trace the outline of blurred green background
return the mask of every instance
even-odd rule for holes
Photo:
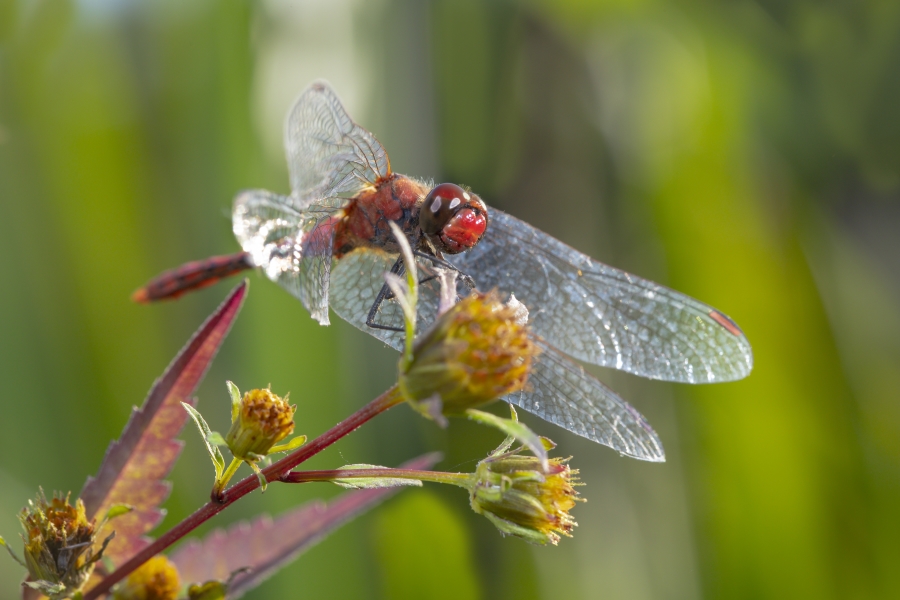
[[[378,135],[398,172],[468,184],[489,203],[517,215],[595,257],[689,293],[734,317],[753,343],[757,366],[747,381],[708,387],[660,384],[598,369],[597,373],[647,416],[666,445],[669,461],[661,465],[630,460],[530,418],[581,470],[587,502],[573,511],[581,527],[557,548],[537,548],[499,535],[457,489],[410,490],[333,535],[253,593],[251,598],[824,598],[900,598],[900,87],[900,4],[894,0],[735,0],[724,2],[693,0],[191,0],[0,0],[0,534],[16,537],[16,513],[39,488],[78,491],[164,366],[229,289],[225,283],[167,305],[137,306],[128,294],[156,273],[189,260],[238,250],[230,231],[230,199],[243,187],[288,191],[280,128],[292,100],[316,77],[330,80],[357,121]],[[254,273],[245,309],[199,393],[201,409],[215,428],[224,429],[228,418],[227,378],[244,388],[268,385],[298,402],[298,433],[318,434],[391,384],[397,354],[341,322],[323,329],[283,290]],[[458,421],[446,432],[401,408],[378,419],[314,461],[321,468],[355,462],[394,464],[430,449],[445,451],[444,469],[467,470],[499,441],[496,433]],[[167,528],[206,499],[213,475],[195,431],[186,431],[187,448],[174,473]],[[214,526],[337,493],[330,486],[273,486],[222,515]],[[0,595],[12,598],[22,572],[0,556]]]

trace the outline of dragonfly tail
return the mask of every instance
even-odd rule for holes
[[[231,276],[253,267],[248,254],[244,252],[229,255],[217,256],[199,261],[193,261],[171,270],[167,271],[152,279],[144,286],[134,292],[130,298],[135,302],[146,304],[160,300],[175,299],[185,293],[203,288],[213,284],[224,278]]]

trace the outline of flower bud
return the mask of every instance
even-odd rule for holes
[[[244,394],[225,440],[230,450],[237,459],[253,462],[265,456],[272,447],[294,431],[293,416],[296,408],[267,389],[253,389]]]
[[[126,580],[118,586],[113,595],[113,600],[176,600],[181,586],[179,575],[175,565],[164,556],[158,555],[151,558],[128,576]]]
[[[401,393],[416,406],[439,397],[443,414],[460,414],[468,408],[477,407],[524,388],[537,350],[522,316],[522,305],[514,301],[504,304],[495,290],[486,294],[475,292],[465,298],[438,317],[432,328],[415,341],[411,361],[402,367],[399,382]]]
[[[54,495],[49,502],[41,490],[35,502],[29,501],[29,506],[20,511],[19,518],[24,530],[24,561],[29,573],[29,584],[52,598],[66,598],[79,591],[91,574],[96,561],[100,559],[106,543],[96,552],[93,548],[96,534],[94,521],[87,521],[84,504],[79,498],[73,506],[69,501],[69,496]]]
[[[569,512],[580,499],[574,486],[578,485],[577,471],[569,468],[567,459],[552,458],[549,462],[549,470],[543,473],[540,460],[532,456],[509,453],[489,457],[478,464],[469,500],[474,511],[487,517],[502,533],[516,536],[538,545],[557,544],[562,534],[571,537],[571,530],[577,525]]]

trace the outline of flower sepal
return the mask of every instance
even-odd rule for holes
[[[548,451],[553,449],[555,445],[551,440],[535,433],[523,423],[519,422],[515,408],[510,404],[511,418],[506,419],[490,413],[473,409],[468,409],[464,412],[469,419],[478,423],[496,428],[508,436],[501,447],[504,453],[516,439],[526,446],[540,462],[542,468],[545,472],[549,470],[549,464]]]

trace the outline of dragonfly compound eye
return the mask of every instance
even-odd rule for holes
[[[451,254],[463,252],[475,246],[486,230],[488,221],[486,206],[479,197],[466,191],[456,184],[445,183],[434,187],[425,198],[419,215],[419,225],[421,229],[441,251]]]

